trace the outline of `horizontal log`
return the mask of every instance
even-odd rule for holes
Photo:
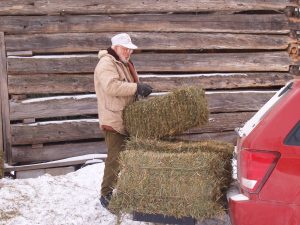
[[[94,75],[92,74],[49,74],[51,75],[43,74],[36,75],[8,75],[8,88],[10,94],[35,94],[42,93],[40,94],[74,93],[80,93],[95,92],[94,87]]]
[[[97,105],[95,95],[89,96],[91,95],[86,95],[82,96],[68,96],[48,98],[43,98],[31,100],[29,102],[25,100],[21,102],[16,102],[10,101],[10,120],[20,120],[28,118],[48,118],[72,115],[82,115],[97,114]]]
[[[88,154],[102,154],[107,153],[107,149],[104,141],[98,141],[100,142],[95,142],[73,143],[65,144],[49,145],[45,145],[41,148],[33,148],[30,146],[16,146],[12,147],[12,164],[19,163],[28,163],[45,162],[55,160],[63,159],[71,157],[80,156]]]
[[[224,73],[188,74],[182,75],[176,74],[140,75],[140,81],[147,83],[153,87],[155,92],[166,92],[180,87],[189,86],[200,85],[206,89],[229,89],[242,88],[273,87],[282,86],[289,80],[294,79],[292,74],[284,72],[276,72],[254,73]],[[39,74],[35,75],[8,75],[8,86],[9,94],[66,94],[95,92],[94,87],[94,81],[93,74]]]
[[[288,19],[284,14],[233,14],[235,15],[227,14],[122,14],[120,15],[77,15],[47,16],[0,16],[0,30],[8,34],[22,34],[45,33],[63,33],[67,32],[76,33],[119,32],[200,32],[205,33],[209,32],[236,33],[287,34],[290,30]]]
[[[65,144],[47,145],[43,146],[43,148],[33,148],[29,146],[12,146],[12,164],[21,163],[32,163],[45,162],[55,160],[63,159],[71,157],[80,156],[88,154],[102,154],[107,153],[107,149],[104,141],[98,142],[90,142]],[[204,140],[216,140],[228,142],[236,144],[236,133],[232,131],[226,131],[228,132],[215,133],[193,134],[189,134],[177,136],[175,137],[179,140],[201,141]]]
[[[97,119],[89,119],[85,120],[81,120],[59,121],[55,122],[55,121],[35,123],[31,124],[15,124],[11,125],[12,131],[12,135],[13,145],[32,144],[42,143],[57,142],[77,140],[81,140],[99,138],[104,138],[103,132],[101,132],[99,127],[99,123]]]
[[[95,95],[80,95],[76,96],[66,96],[47,98],[42,98],[29,100],[25,100],[20,102],[10,102],[10,120],[21,120],[27,118],[49,118],[66,116],[87,115],[91,114],[93,115],[97,114],[97,104]],[[206,98],[207,96],[210,111],[214,113],[221,112],[232,112],[257,111],[269,99],[274,95],[275,91],[243,91],[229,92],[223,91],[225,92],[210,92],[206,93]]]
[[[107,153],[107,149],[104,140],[100,142],[90,142],[80,143],[64,144],[50,145],[46,145],[41,148],[33,148],[29,146],[12,146],[12,164],[21,163],[33,163],[44,162],[78,156],[89,154],[102,154]],[[235,144],[237,135],[232,131],[226,131],[228,132],[215,133],[193,134],[188,134],[175,137],[180,140],[190,140],[194,141],[209,140],[216,140],[229,142]]]
[[[227,0],[225,4],[223,0],[213,0],[215,1],[207,0],[190,1],[178,0],[166,0],[162,1],[150,0],[143,1],[133,0],[127,2],[121,5],[119,1],[105,0],[100,1],[90,0],[81,1],[79,0],[67,0],[69,1],[53,0],[48,1],[40,0],[31,1],[29,0],[2,0],[0,3],[0,15],[24,15],[59,14],[63,13],[68,14],[88,14],[111,13],[138,13],[161,12],[195,12],[208,11],[231,10],[235,11],[248,10],[282,10],[286,8],[286,6],[297,6],[297,4],[284,0],[251,1],[243,0]]]
[[[97,119],[90,119],[86,120],[75,120],[54,122],[43,122],[31,124],[12,124],[12,141],[13,145],[31,144],[66,141],[79,140],[98,138],[103,138],[103,134],[99,128],[99,124]],[[188,134],[215,132],[221,132],[231,130],[244,124],[255,113],[251,112],[243,112],[239,113],[227,113],[211,114],[209,118],[209,123],[206,125],[199,128],[193,128],[186,132]]]
[[[255,113],[256,112],[240,112],[236,113],[222,113],[210,114],[209,117],[209,121],[207,124],[200,127],[193,128],[184,133],[186,134],[194,134],[211,133],[215,133],[229,131],[233,131],[235,128],[240,127],[252,117]]]
[[[226,132],[212,133],[198,134],[184,135],[176,136],[175,138],[179,140],[192,141],[198,141],[211,140],[215,140],[227,142],[236,145],[238,135],[233,131],[228,131]]]
[[[237,92],[231,91],[233,92],[217,92],[207,93],[206,96],[210,112],[217,112],[215,113],[224,112],[236,112],[255,111],[259,110],[275,93],[270,91],[253,91],[255,92],[249,91],[235,91]]]
[[[5,54],[8,56],[28,56],[26,57],[30,56],[33,56],[33,52],[31,51],[7,51],[7,50],[6,48],[7,53]]]
[[[289,18],[289,26],[291,30],[300,30],[300,18],[298,17],[291,17],[293,18]]]
[[[278,52],[239,53],[206,53],[188,54],[184,53],[180,54],[175,54],[167,53],[165,54],[149,53],[136,54],[132,57],[136,67],[139,72],[220,72],[263,71],[289,71],[289,66],[296,63],[291,60],[287,52],[283,51]],[[99,59],[94,55],[62,55],[58,56],[45,56],[23,57],[8,57],[8,75],[19,74],[38,74],[61,73],[89,73],[93,72]]]
[[[297,41],[285,35],[273,35],[237,34],[221,34],[217,33],[213,34],[201,33],[155,33],[151,32],[145,33],[135,33],[129,32],[130,35],[134,43],[142,50],[182,50],[215,49],[270,49],[274,50],[287,49],[289,43]],[[97,51],[100,49],[105,49],[111,45],[110,38],[116,33],[60,33],[58,34],[46,34],[24,35],[6,35],[5,37],[6,51],[31,51],[35,53],[55,53],[78,52],[86,52]]]
[[[252,88],[266,88],[282,86],[286,84],[286,82],[294,78],[294,76],[289,73],[281,72],[265,72],[257,73],[248,72],[244,73],[212,73],[200,74],[178,75],[154,75],[144,76],[140,78],[141,81],[146,83],[152,86],[156,92],[165,91],[171,91],[177,88],[188,86],[195,86],[200,85],[206,90],[229,89]]]

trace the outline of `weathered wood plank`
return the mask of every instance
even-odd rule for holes
[[[10,94],[29,94],[40,93],[44,94],[49,93],[55,94],[56,93],[81,93],[94,92],[94,76],[91,74],[66,74],[68,75],[62,74],[49,74],[51,75],[43,74],[37,75],[8,75],[8,88]]]
[[[79,120],[43,122],[39,123],[29,124],[12,124],[12,135],[13,145],[43,143],[64,141],[81,140],[87,139],[104,138],[103,132],[99,129],[99,123],[97,119],[89,119],[85,120]]]
[[[237,137],[237,136],[236,132],[232,131],[226,131],[228,132],[211,133],[197,134],[193,134],[176,136],[175,138],[179,140],[194,141],[213,140],[215,140],[227,142],[236,145]]]
[[[2,109],[1,98],[0,100],[0,151],[4,152],[3,137],[3,129],[2,114]]]
[[[200,127],[193,128],[184,133],[188,134],[194,134],[209,133],[213,133],[229,131],[233,131],[235,128],[240,127],[252,117],[255,113],[256,112],[240,112],[236,113],[224,113],[210,114],[209,117],[209,121],[207,124]]]
[[[31,51],[10,51],[12,52],[7,51],[7,56],[33,56],[33,52]]]
[[[132,0],[120,5],[120,2],[115,0],[102,0],[101,2],[93,0],[87,0],[83,1],[77,0],[52,0],[48,1],[38,0],[33,1],[29,0],[2,0],[0,3],[0,15],[24,15],[59,14],[63,13],[70,14],[88,14],[111,13],[138,13],[161,12],[195,12],[208,11],[231,10],[235,11],[246,10],[282,10],[286,8],[286,6],[297,6],[297,4],[293,2],[284,0],[251,1],[245,0],[227,0],[225,4],[223,0],[201,0],[195,1],[173,0],[155,1],[157,0],[143,0],[145,1]]]
[[[52,142],[69,141],[99,138],[103,138],[103,132],[99,128],[99,124],[97,119],[90,119],[86,120],[78,120],[53,122],[45,122],[30,124],[12,124],[12,139],[13,145],[31,144]],[[192,134],[199,133],[221,132],[225,131],[234,130],[234,128],[238,127],[245,123],[255,113],[251,112],[242,112],[240,113],[228,113],[210,114],[209,120],[208,124],[199,128],[194,128],[184,133]]]
[[[288,57],[286,52],[275,52],[269,53],[219,53],[197,54],[176,54],[176,56],[173,54],[138,54],[133,56],[133,60],[135,61],[138,71],[144,63],[147,72],[155,72],[164,71],[168,72],[177,71],[182,71],[197,72],[201,71],[205,72],[226,71],[275,71],[286,71],[289,69],[289,65],[293,63],[289,57]]]
[[[300,30],[300,18],[295,17],[291,17],[290,19],[289,17],[289,26],[291,30]]]
[[[82,115],[97,114],[97,105],[95,95],[83,95],[81,96],[66,96],[49,98],[43,99],[45,98],[36,99],[32,101],[25,100],[20,102],[10,102],[10,112],[11,120],[20,120],[28,118],[47,118],[64,116],[73,115]]]
[[[91,114],[96,116],[97,112],[97,104],[95,95],[80,95],[78,96],[65,96],[49,98],[45,98],[26,100],[19,102],[10,102],[10,110],[11,114],[10,116],[11,120],[21,120],[27,118],[49,118],[66,116],[87,115]],[[223,91],[225,92],[207,92],[206,96],[208,100],[210,111],[214,113],[223,112],[235,112],[256,111],[261,108],[262,105],[274,95],[275,91],[235,91],[229,92]]]
[[[1,98],[0,99],[0,180],[3,176],[3,171],[4,173],[3,167],[5,158],[4,153],[4,136],[3,134],[4,128],[3,124],[4,118],[2,115],[2,96],[0,93]],[[2,84],[0,84],[0,91],[2,94]],[[1,79],[1,83],[3,82],[2,78],[0,78]],[[1,44],[3,44],[2,41]]]
[[[0,160],[1,162],[1,157],[3,157],[4,147],[4,142],[3,138],[4,140],[3,131],[4,127],[3,126],[2,108],[2,98],[0,98]],[[0,90],[1,92],[1,88]],[[1,168],[1,164],[0,166]],[[1,177],[1,173],[0,175]]]
[[[42,148],[38,149],[34,149],[29,146],[14,146],[12,149],[12,155],[13,163],[32,163],[37,162],[57,160],[72,157],[84,155],[89,154],[102,154],[107,153],[107,149],[104,141],[100,141],[96,142],[90,142],[78,143],[66,144],[50,145],[46,145]]]
[[[23,94],[36,93],[78,93],[82,92],[85,93],[90,92],[94,92],[94,83],[92,74],[87,75],[83,74],[79,75],[78,74],[72,75],[56,74],[58,75],[45,75],[24,75],[20,76],[16,75],[8,75],[8,88],[10,94],[18,94],[25,93]]]
[[[167,54],[148,53],[136,54],[132,57],[136,67],[139,72],[229,72],[227,71],[234,72],[249,71],[253,72],[258,71],[289,71],[289,66],[296,63],[291,60],[287,52],[283,51],[278,52],[239,53],[208,53],[186,54],[188,53],[177,54],[165,53]],[[98,60],[95,55],[69,55],[65,56],[61,55],[59,56],[45,56],[23,57],[8,57],[8,73],[11,75],[16,74],[71,73],[93,73]]]
[[[206,96],[210,112],[235,112],[256,111],[260,109],[276,92],[264,91],[240,91],[235,92],[233,91],[231,92],[217,92],[207,93]]]
[[[1,97],[0,99],[0,179],[3,178],[4,174],[4,163],[5,159],[4,152],[3,137],[3,133],[2,128],[3,130],[2,121],[2,114]]]
[[[3,142],[3,146],[7,161],[10,162],[11,158],[11,139],[10,134],[11,136],[10,129],[9,106],[8,93],[8,86],[7,72],[6,55],[5,50],[4,33],[0,31],[0,95],[1,111],[2,127]]]
[[[129,32],[130,35],[134,43],[142,50],[187,50],[210,49],[270,49],[275,50],[286,49],[288,48],[288,44],[297,41],[285,35],[271,35],[239,34],[221,34],[217,33],[213,34],[201,33],[155,33],[151,32],[145,33],[139,33]],[[97,51],[100,49],[105,49],[111,45],[110,38],[116,33],[61,33],[57,34],[45,34],[23,35],[5,35],[6,49],[8,51],[31,51],[35,53],[54,53],[77,52],[86,52]]]
[[[273,72],[257,73],[247,72],[245,73],[208,73],[204,74],[184,75],[172,75],[168,74],[167,76],[161,75],[156,75],[142,76],[140,80],[152,86],[155,91],[170,91],[177,88],[187,86],[192,86],[201,85],[204,89],[209,90],[220,89],[253,88],[257,88],[282,86],[288,81],[295,77],[289,73],[281,72]]]
[[[285,72],[276,72],[254,73],[221,73],[189,74],[182,75],[178,74],[156,74],[140,75],[140,81],[147,83],[153,87],[155,92],[163,92],[170,91],[176,88],[187,86],[201,85],[206,89],[226,89],[245,88],[270,87],[275,86],[275,87],[284,85],[289,80],[293,79],[293,75]],[[35,75],[8,75],[8,84],[9,94],[50,94],[48,93],[56,94],[61,93],[65,94],[80,93],[94,93],[94,79],[92,74],[39,74]]]
[[[56,33],[83,32],[87,33],[108,32],[194,32],[237,33],[286,34],[290,32],[288,18],[283,14],[236,14],[234,15],[226,14],[140,14],[123,14],[119,15],[79,15],[73,16],[69,15],[57,16],[0,16],[0,29],[7,34],[22,34],[45,33]]]

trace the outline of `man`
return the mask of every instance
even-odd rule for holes
[[[129,35],[125,33],[115,35],[111,38],[112,46],[106,50],[99,51],[98,58],[100,59],[95,69],[94,76],[94,82],[98,105],[98,112],[100,127],[103,131],[108,151],[101,188],[101,196],[100,201],[103,207],[107,208],[112,195],[113,190],[117,181],[117,177],[119,172],[119,164],[118,160],[120,152],[124,150],[124,146],[127,135],[122,118],[122,113],[125,106],[135,101],[138,95],[146,97],[152,92],[151,86],[139,82],[139,79],[136,71],[130,59],[133,49],[137,49],[137,46],[133,44]]]

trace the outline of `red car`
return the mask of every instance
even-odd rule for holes
[[[229,212],[232,225],[300,225],[300,80],[293,80],[280,90],[247,122],[243,128],[237,130],[239,134],[239,138],[236,149],[237,159],[237,169],[238,187],[232,189],[228,192]]]

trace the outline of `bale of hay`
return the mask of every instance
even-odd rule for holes
[[[128,143],[126,151],[122,152],[120,161],[122,169],[118,180],[116,193],[114,194],[109,206],[114,212],[125,212],[129,213],[133,211],[154,214],[161,214],[181,218],[187,216],[191,216],[199,220],[206,218],[210,218],[224,213],[224,205],[223,207],[225,193],[231,182],[231,162],[233,147],[231,144],[212,141],[186,143],[182,142],[173,143],[148,140],[133,140]]]
[[[205,124],[208,120],[208,107],[204,91],[199,87],[190,87],[176,90],[173,92],[164,96],[155,97],[148,100],[138,101],[126,107],[123,114],[124,124],[130,136],[133,136],[143,138],[159,138],[178,134],[191,128]]]
[[[0,148],[0,179],[3,178],[4,174],[4,153]]]

